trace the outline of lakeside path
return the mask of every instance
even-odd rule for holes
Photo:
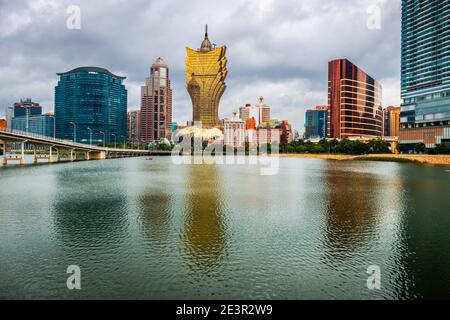
[[[280,157],[307,158],[322,159],[343,161],[354,160],[393,161],[408,161],[421,163],[425,164],[442,165],[446,165],[450,166],[450,155],[408,155],[404,154],[400,155],[392,154],[382,154],[360,155],[356,156],[352,155],[330,154],[279,154]]]

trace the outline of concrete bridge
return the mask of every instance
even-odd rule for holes
[[[137,157],[151,155],[151,151],[145,150],[111,148],[101,147],[92,145],[77,143],[66,140],[56,139],[49,137],[10,129],[0,128],[0,138],[3,142],[3,149],[2,164],[6,166],[9,162],[18,163],[24,166],[25,162],[25,149],[26,145],[34,146],[33,164],[43,160],[49,163],[62,161],[64,158],[66,161],[87,160],[103,160],[112,158],[129,157]],[[7,146],[12,143],[20,145],[20,155],[8,154],[8,150]],[[38,147],[44,147],[45,151],[38,154],[35,149]],[[53,158],[54,152],[56,152],[56,159]],[[82,159],[76,156],[82,154]]]

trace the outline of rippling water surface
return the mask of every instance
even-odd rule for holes
[[[174,165],[168,157],[150,161],[143,159],[126,159],[6,168],[0,169],[0,298],[67,299],[99,298],[174,299],[266,299],[345,299],[450,298],[450,174],[445,172],[446,168],[408,164],[369,162],[340,162],[309,159],[281,159],[279,175],[261,177],[259,168],[254,166],[238,166]],[[82,291],[69,291],[66,287],[68,265],[80,265],[82,274]],[[379,265],[382,272],[382,288],[378,291],[367,290],[368,265]]]

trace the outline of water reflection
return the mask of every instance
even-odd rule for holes
[[[414,293],[413,297],[432,299],[448,299],[450,292],[450,277],[448,276],[450,268],[450,251],[447,246],[450,241],[450,216],[449,212],[450,203],[448,199],[449,177],[432,167],[426,167],[419,170],[412,166],[402,166],[400,173],[408,181],[404,189],[405,201],[408,205],[408,218],[403,223],[403,227],[400,231],[404,241],[403,245],[405,269],[408,273],[404,278],[407,282],[409,291]],[[442,190],[446,190],[446,195],[443,194]]]
[[[171,229],[172,208],[171,203],[172,199],[168,194],[160,190],[160,194],[154,190],[146,190],[137,198],[140,214],[140,218],[142,222],[142,227],[152,247],[163,254],[168,242]]]
[[[187,166],[186,183],[186,191],[184,207],[185,212],[184,217],[184,225],[182,234],[185,256],[188,260],[188,264],[192,267],[197,268],[204,273],[215,269],[221,265],[226,254],[226,229],[223,210],[224,206],[222,199],[221,181],[217,166]]]
[[[55,172],[55,180],[56,190],[52,204],[53,225],[57,234],[64,247],[73,250],[86,250],[85,254],[89,254],[89,250],[106,246],[112,243],[116,246],[126,238],[128,222],[126,211],[127,203],[126,191],[121,183],[116,182],[120,179],[120,168],[116,168],[115,174],[107,173],[93,163],[83,163],[83,165],[61,168]],[[102,183],[100,189],[98,183],[99,179],[107,180]]]
[[[373,237],[376,224],[378,218],[376,188],[372,187],[377,184],[376,178],[366,172],[362,173],[354,172],[350,174],[344,170],[337,168],[333,162],[328,162],[326,169],[325,192],[327,196],[327,205],[325,235],[325,247],[328,254],[334,258],[350,258],[358,249],[369,241]]]

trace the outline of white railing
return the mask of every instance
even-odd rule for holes
[[[88,144],[76,143],[72,141],[55,138],[34,133],[17,130],[10,129],[6,128],[0,128],[0,132],[4,132],[16,135],[20,135],[23,139],[36,139],[43,140],[49,144],[54,143],[67,145],[75,148],[90,149],[101,151],[110,151],[131,152],[147,152],[147,150],[126,149],[114,148],[101,147]]]

